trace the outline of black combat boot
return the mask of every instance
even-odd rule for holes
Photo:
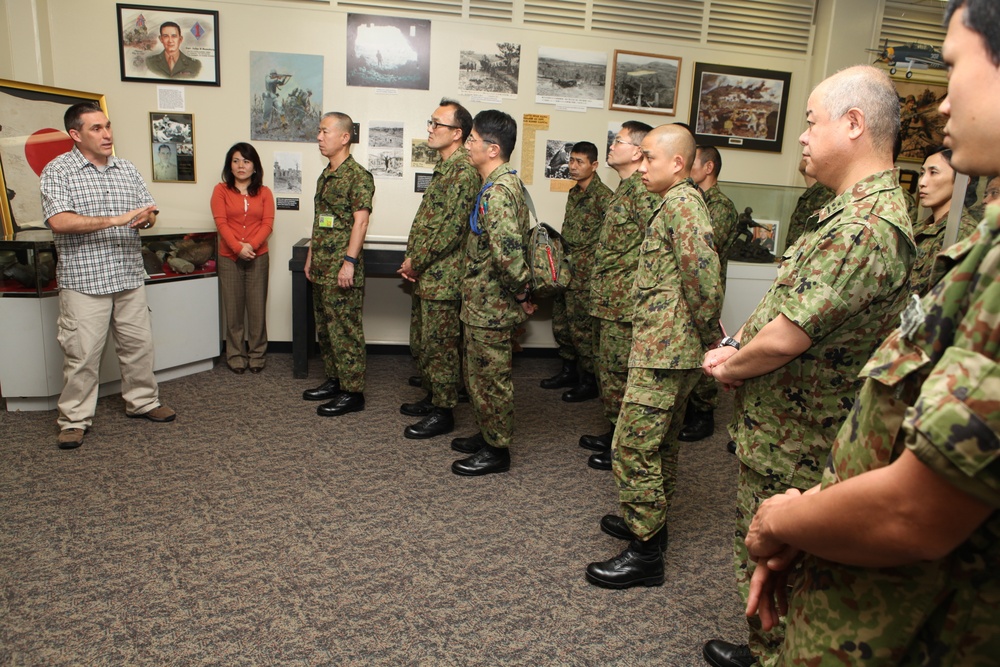
[[[477,452],[487,444],[481,433],[478,432],[470,437],[454,438],[451,444],[451,449],[461,453],[471,454]]]
[[[365,404],[365,399],[363,393],[359,392],[342,392],[329,402],[318,407],[317,414],[324,417],[337,416],[345,414],[364,410]]]
[[[417,402],[409,403],[405,403],[401,405],[400,410],[401,414],[409,416],[421,417],[429,415],[434,407],[430,392],[423,398]]]
[[[444,408],[434,407],[430,413],[421,421],[406,427],[404,430],[404,437],[411,439],[423,439],[430,438],[449,433],[454,430],[454,421],[452,409],[448,408]]]
[[[334,398],[337,394],[341,393],[339,379],[338,378],[328,379],[321,385],[313,389],[308,389],[303,392],[303,399],[313,401],[328,400]]]
[[[600,525],[602,532],[619,539],[632,541],[635,537],[622,516],[608,514],[601,518]],[[667,529],[665,525],[652,539],[658,540],[661,551],[665,552],[667,545]]]
[[[453,462],[452,467],[453,473],[463,476],[478,476],[496,473],[503,473],[510,470],[510,454],[508,448],[497,448],[486,443],[481,449],[470,456]]]
[[[580,402],[600,397],[595,375],[592,373],[584,372],[580,374],[580,380],[578,384],[562,394],[562,400],[568,402]]]
[[[661,530],[644,542],[633,538],[627,548],[617,556],[606,561],[590,563],[586,569],[586,579],[591,583],[605,588],[622,589],[639,585],[648,586],[660,586],[665,582],[664,565],[660,533],[665,529]]]
[[[610,446],[608,449],[592,455],[588,459],[588,466],[597,470],[611,470],[612,468],[613,457]]]
[[[564,360],[562,368],[555,376],[545,379],[540,382],[540,387],[548,389],[554,389],[566,387],[572,387],[576,385],[578,381],[577,365],[575,361],[570,361]]]
[[[714,419],[714,411],[693,411],[692,409],[679,434],[678,439],[684,442],[697,442],[713,435],[715,426]]]
[[[714,667],[749,667],[756,663],[756,659],[752,654],[747,644],[738,645],[720,640],[711,640],[703,646],[703,655],[706,661]]]
[[[579,443],[580,447],[597,452],[602,452],[610,450],[615,430],[614,424],[612,428],[606,433],[598,436],[586,435],[581,436]]]

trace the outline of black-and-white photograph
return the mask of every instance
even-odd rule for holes
[[[302,153],[294,152],[276,152],[274,154],[273,176],[274,192],[285,194],[300,194],[302,190]]]
[[[459,93],[465,95],[485,95],[506,99],[517,98],[521,45],[510,42],[480,43],[465,43],[460,53],[459,68]]]
[[[538,53],[536,103],[545,104],[584,106],[594,108],[602,108],[604,104],[605,87],[607,70],[607,53],[584,51],[551,47],[540,47]]]
[[[433,169],[439,160],[439,153],[435,150],[430,148],[426,139],[411,139],[411,166],[415,168],[429,168]]]
[[[193,114],[150,112],[149,117],[153,182],[196,182],[193,134]]]
[[[570,179],[568,167],[571,150],[575,142],[571,141],[557,140],[548,139],[546,143],[546,148],[545,177],[551,179]]]
[[[402,179],[403,161],[403,123],[396,121],[370,121],[368,131],[368,169],[372,174],[374,178],[387,179]]]
[[[431,21],[371,15],[348,14],[347,21],[346,59],[347,65],[347,86],[357,86],[429,90]]]
[[[674,57],[627,51],[616,50],[614,56],[612,87],[610,110],[635,112],[673,116],[676,112],[677,88],[681,59]]]

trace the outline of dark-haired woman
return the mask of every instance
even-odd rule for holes
[[[249,143],[237,143],[229,149],[222,172],[223,182],[216,185],[211,201],[211,208],[220,237],[218,267],[223,307],[226,317],[226,359],[229,369],[240,375],[248,368],[252,374],[264,369],[267,344],[266,321],[266,304],[269,266],[267,240],[272,231],[275,212],[274,200],[270,189],[262,184],[263,170],[258,152]]]

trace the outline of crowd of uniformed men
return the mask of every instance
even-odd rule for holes
[[[564,389],[563,401],[601,400],[609,430],[579,438],[593,468],[613,470],[622,512],[601,518],[600,529],[627,544],[619,555],[586,566],[586,580],[609,589],[663,584],[667,516],[677,472],[678,445],[712,435],[719,386],[734,393],[734,417],[729,427],[739,464],[734,560],[739,591],[748,603],[749,642],[708,641],[703,652],[711,665],[838,664],[988,664],[1000,654],[1000,440],[999,295],[996,284],[1000,207],[987,207],[983,224],[964,216],[957,245],[943,247],[955,171],[995,176],[1000,123],[1000,10],[994,0],[951,0],[944,52],[953,76],[945,104],[947,150],[928,154],[919,180],[919,196],[930,215],[920,222],[893,169],[899,129],[899,101],[889,76],[872,66],[850,67],[821,82],[808,98],[801,170],[808,186],[789,225],[787,245],[773,285],[739,331],[728,334],[719,327],[728,253],[737,231],[737,208],[718,188],[723,156],[715,147],[699,146],[686,126],[625,122],[607,150],[607,163],[621,178],[613,192],[598,176],[598,148],[586,140],[572,145],[568,159],[569,191],[562,231],[573,266],[572,283],[553,303],[553,329],[563,368],[541,386]],[[413,283],[410,343],[420,373],[409,381],[428,393],[400,411],[421,419],[405,428],[406,438],[430,438],[454,431],[453,409],[466,390],[478,430],[451,443],[464,457],[452,463],[453,473],[470,476],[508,472],[514,431],[512,349],[516,329],[534,312],[525,246],[530,217],[521,181],[508,163],[516,142],[516,121],[499,110],[482,111],[474,118],[461,104],[444,98],[427,123],[428,145],[441,155],[412,225],[400,276]],[[373,177],[350,157],[351,118],[335,112],[322,118],[318,146],[330,163],[318,180],[312,243],[306,271],[313,282],[326,382],[303,395],[328,417],[363,410],[365,355],[362,328],[363,244],[374,193]]]

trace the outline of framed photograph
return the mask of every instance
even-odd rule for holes
[[[177,113],[160,113],[150,112],[150,130],[153,182],[183,182],[192,183],[196,182],[194,150],[194,127],[193,114]]]
[[[168,81],[189,85],[220,86],[219,11],[123,4],[117,4],[121,81],[161,83]]]
[[[609,109],[613,110],[671,116],[676,115],[677,89],[681,59],[674,57],[619,50],[615,50],[612,71],[612,90]]]
[[[429,90],[431,21],[374,15],[348,14],[346,47],[347,59],[347,86]]]
[[[474,97],[504,99],[517,99],[521,46],[512,42],[493,42],[467,41],[460,50],[459,69],[459,94]]]
[[[791,74],[786,72],[696,63],[695,68],[691,111],[689,123],[699,144],[773,152],[781,152]]]
[[[603,108],[604,103],[607,63],[607,52],[586,51],[543,46],[538,48],[535,103],[540,104],[592,108]]]
[[[0,216],[4,240],[14,239],[18,231],[29,229],[44,229],[39,180],[43,168],[55,157],[73,149],[73,141],[65,131],[63,117],[69,106],[86,101],[96,101],[107,114],[105,95],[30,84],[0,79],[0,181]]]
[[[322,112],[324,57],[319,55],[295,54],[250,51],[250,115],[251,141],[284,141],[308,143],[315,143]]]
[[[900,133],[902,145],[898,159],[902,161],[923,162],[927,149],[936,147],[942,144],[946,120],[937,109],[947,93],[947,84],[900,78],[893,80],[900,103]]]

